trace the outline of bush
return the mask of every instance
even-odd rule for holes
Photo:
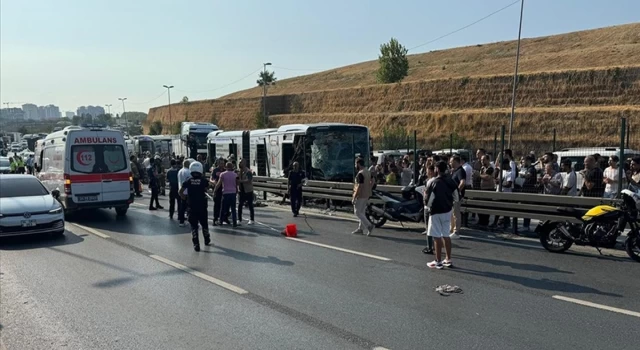
[[[150,135],[161,135],[162,133],[163,127],[161,122],[157,120],[151,123],[149,131]]]
[[[407,147],[407,140],[409,139],[409,135],[405,128],[401,126],[397,125],[393,127],[384,127],[382,130],[382,139],[380,143],[380,149],[386,150],[403,149]]]

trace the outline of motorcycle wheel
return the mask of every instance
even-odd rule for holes
[[[573,242],[572,240],[566,238],[562,232],[554,225],[548,225],[540,230],[540,241],[543,247],[550,252],[557,253],[565,252],[567,250],[572,246]]]
[[[630,257],[632,259],[637,262],[640,262],[640,237],[639,235],[635,235],[632,237],[628,237],[626,241],[625,242],[625,250]]]
[[[367,218],[376,228],[380,228],[381,227],[385,224],[387,220],[384,216],[380,216],[374,212],[370,210],[370,206],[368,206],[366,211],[365,214]]]

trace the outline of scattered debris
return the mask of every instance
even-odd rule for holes
[[[463,292],[461,288],[457,286],[452,286],[447,284],[436,287],[435,290],[437,292],[443,296],[449,296],[454,293],[459,294],[463,294]]]

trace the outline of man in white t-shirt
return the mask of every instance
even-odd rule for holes
[[[610,156],[608,161],[609,167],[604,170],[603,181],[606,185],[605,184],[604,198],[613,198],[617,195],[619,185],[618,181],[619,171],[620,170],[618,166],[619,161],[619,157],[615,155]],[[624,172],[622,172],[623,181],[626,177]]]
[[[575,172],[572,168],[572,164],[570,159],[564,159],[561,164],[563,175],[563,180],[562,189],[560,194],[563,195],[573,196],[577,196],[577,177]]]

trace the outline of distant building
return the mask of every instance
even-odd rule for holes
[[[45,119],[51,120],[56,119],[60,119],[61,115],[59,108],[60,107],[51,104],[50,105],[44,106],[45,114]]]
[[[89,115],[94,117],[105,114],[105,111],[103,107],[99,106],[82,106],[77,109],[76,115],[79,116],[89,116]]]
[[[40,119],[39,115],[38,106],[34,104],[24,104],[23,106],[22,104],[22,109],[24,112],[24,119],[31,120],[38,120]]]
[[[75,113],[71,111],[66,111],[65,113],[65,117],[71,119],[75,116]]]
[[[10,121],[20,121],[24,120],[24,111],[20,108],[3,108],[5,109],[0,109],[0,118],[1,120]]]

